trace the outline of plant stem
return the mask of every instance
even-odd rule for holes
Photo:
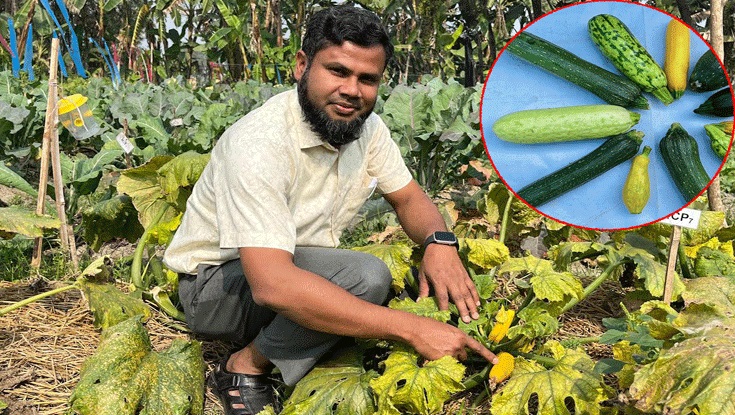
[[[471,389],[477,386],[483,382],[487,379],[491,366],[490,364],[487,364],[481,371],[474,374],[467,378],[463,383],[465,390]]]
[[[489,394],[489,390],[486,386],[480,393],[473,401],[470,408],[472,410],[476,409],[481,403],[482,401],[486,399],[488,394]]]
[[[508,224],[510,210],[513,199],[513,195],[509,190],[508,195],[508,199],[505,206],[503,213],[499,237],[499,242],[504,243],[505,241]]]
[[[594,343],[598,343],[600,340],[600,336],[589,336],[591,337],[571,338],[565,339],[560,342],[563,346],[568,347],[566,346],[570,344],[577,345],[582,345]]]
[[[143,256],[151,230],[159,223],[171,205],[165,204],[159,211],[153,220],[145,230],[139,240],[135,250],[131,267],[131,280],[136,289],[146,290],[147,288],[143,279],[143,272],[142,268]]]
[[[555,367],[558,363],[558,361],[552,358],[535,354],[529,353],[522,353],[520,352],[516,354],[527,359],[533,360],[540,364],[549,369]],[[515,354],[514,352],[510,352],[511,354]]]
[[[581,297],[579,298],[574,298],[565,305],[562,310],[562,314],[567,311],[586,298],[600,286],[612,273],[617,267],[624,263],[621,261],[617,261],[609,264],[601,274],[585,288]]]
[[[61,287],[39,294],[20,301],[12,304],[0,310],[0,317],[10,312],[44,298],[52,296],[62,292],[77,288],[79,286],[75,283],[69,285]]]

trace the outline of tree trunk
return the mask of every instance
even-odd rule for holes
[[[26,21],[17,42],[17,52],[20,60],[22,61],[25,50],[26,37],[28,36],[28,31],[34,15],[35,11],[35,7],[37,3],[37,0],[32,0],[27,17]]]
[[[532,0],[532,6],[533,18],[536,19],[540,17],[543,13],[543,9],[541,0]]]
[[[686,24],[690,26],[694,26],[691,16],[691,10],[687,0],[676,0],[677,6],[679,11],[680,17]]]
[[[724,0],[711,0],[711,6],[709,23],[710,25],[710,42],[715,52],[722,59],[724,59],[724,44],[723,33],[724,25],[723,20]],[[724,211],[725,209],[722,201],[719,176],[716,176],[707,191],[710,209],[714,211]]]
[[[253,45],[256,53],[256,63],[260,69],[261,77],[261,82],[268,82],[264,61],[262,42],[260,34],[261,29],[257,7],[257,0],[250,0],[251,16],[252,21],[251,46],[252,49]]]

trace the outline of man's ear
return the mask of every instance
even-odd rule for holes
[[[296,55],[296,64],[294,70],[294,77],[298,83],[301,79],[308,65],[308,59],[306,55],[303,50],[299,50]]]

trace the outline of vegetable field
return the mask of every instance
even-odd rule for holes
[[[704,198],[691,207],[703,210],[698,229],[683,231],[674,280],[674,302],[662,303],[671,226],[658,224],[627,232],[602,233],[569,227],[544,218],[513,197],[487,167],[477,127],[480,86],[470,88],[429,77],[422,83],[384,88],[379,110],[423,186],[432,193],[447,222],[460,238],[460,252],[483,299],[481,319],[465,325],[450,311],[439,311],[432,298],[393,300],[389,305],[457,325],[497,353],[506,352],[509,378],[488,375],[491,368],[475,358],[461,364],[450,357],[426,363],[411,349],[381,341],[362,341],[308,375],[295,389],[282,391],[288,402],[283,413],[438,413],[597,413],[636,411],[643,413],[732,413],[730,358],[733,354],[735,267],[732,219],[727,212],[710,211]],[[45,235],[42,275],[54,272],[57,280],[44,288],[24,278],[2,286],[3,362],[2,401],[19,411],[97,413],[135,411],[135,405],[162,413],[150,391],[165,402],[177,402],[176,413],[201,413],[204,369],[227,351],[227,345],[198,340],[187,332],[176,304],[176,276],[160,263],[161,250],[171,238],[191,188],[206,163],[212,141],[227,124],[280,89],[250,82],[202,90],[186,89],[174,81],[160,85],[131,84],[119,91],[96,79],[68,87],[89,97],[104,132],[85,144],[60,132],[68,217],[73,218],[82,272],[75,270],[57,241],[53,211],[39,218],[32,213],[33,173],[31,155],[38,151],[31,139],[20,139],[42,120],[31,103],[42,94],[41,85],[16,81],[5,72],[2,103],[9,109],[3,125],[16,141],[4,143],[3,186],[11,195],[2,209],[3,253],[17,264],[4,264],[5,280],[35,273],[19,263],[30,259],[30,237]],[[402,232],[380,198],[368,201],[344,241],[345,246],[375,254],[391,266],[395,291],[417,292],[414,274],[419,250]],[[68,367],[67,356],[54,361],[43,383],[55,396],[37,401],[39,372],[48,370],[42,347],[51,355],[81,352],[80,366]],[[136,149],[127,158],[115,140],[125,124]],[[10,303],[51,292],[58,294],[9,312]],[[191,379],[184,390],[171,386],[170,372]],[[133,368],[120,363],[136,357],[143,359]],[[50,327],[41,339],[32,327]],[[216,411],[216,404],[207,397],[207,411]],[[34,345],[32,356],[23,345],[27,342]]]
[[[480,319],[464,324],[455,309],[439,310],[434,297],[417,298],[421,250],[401,229],[389,204],[377,195],[367,201],[342,238],[342,247],[370,253],[385,261],[393,276],[390,306],[457,326],[502,358],[494,367],[476,355],[460,362],[450,356],[429,362],[405,344],[377,339],[346,341],[343,348],[323,361],[293,388],[279,386],[284,415],[516,414],[735,414],[735,162],[729,155],[720,173],[718,205],[707,192],[688,207],[701,213],[697,226],[680,228],[661,222],[633,230],[604,232],[574,227],[546,218],[515,197],[492,169],[481,138],[480,109],[483,76],[469,73],[491,61],[512,32],[549,7],[536,4],[462,2],[442,5],[369,2],[388,20],[398,44],[395,77],[381,84],[376,110],[388,127],[414,177],[432,198],[459,241],[459,254],[481,296]],[[57,125],[59,179],[41,185],[43,148],[49,81],[6,70],[0,58],[0,415],[53,414],[223,414],[221,406],[205,383],[205,376],[233,345],[201,338],[189,331],[178,303],[178,275],[163,264],[162,255],[178,227],[188,199],[220,134],[230,125],[274,95],[294,86],[277,80],[279,65],[266,65],[267,58],[289,60],[296,44],[245,51],[244,41],[258,21],[259,2],[251,2],[253,14],[223,0],[203,5],[205,12],[221,17],[220,30],[205,27],[210,58],[248,63],[223,83],[213,78],[195,81],[178,66],[186,55],[182,35],[178,49],[163,28],[166,5],[151,7],[151,19],[142,26],[155,50],[136,50],[122,79],[105,75],[104,63],[98,62],[97,76],[59,78],[59,96],[83,95],[99,129],[92,137],[77,141],[67,128]],[[112,2],[94,6],[114,14],[126,5]],[[285,19],[290,30],[298,30],[297,12]],[[454,10],[453,21],[428,20]],[[715,133],[730,141],[724,120]],[[421,23],[413,28],[403,18],[410,14]],[[409,46],[420,43],[424,60]],[[269,407],[261,415],[276,415]],[[676,12],[674,4],[660,6]]]

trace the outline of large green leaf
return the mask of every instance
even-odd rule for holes
[[[30,110],[20,107],[16,107],[4,101],[0,101],[0,120],[5,120],[11,124],[12,124],[12,128],[7,132],[13,135],[23,128],[25,119],[30,113]]]
[[[553,368],[548,369],[532,360],[517,357],[511,377],[499,393],[493,396],[491,410],[494,415],[509,415],[528,414],[529,402],[535,394],[538,404],[537,415],[553,415],[572,414],[567,407],[567,399],[573,403],[575,414],[597,415],[601,413],[601,402],[611,397],[611,390],[602,382],[602,376],[594,372],[595,362],[581,350],[564,349],[557,341],[550,341],[544,346],[551,354],[556,363]]]
[[[425,298],[420,298],[415,301],[410,298],[401,299],[395,298],[390,301],[388,305],[390,308],[404,311],[421,316],[433,318],[434,319],[446,323],[451,318],[451,312],[448,310],[439,310],[438,305],[433,297],[423,297]]]
[[[146,116],[140,116],[130,121],[130,128],[136,128],[141,131],[147,143],[163,149],[167,148],[168,141],[170,137],[170,133],[165,128],[160,118],[144,115]]]
[[[3,163],[0,163],[0,184],[6,186],[18,189],[34,197],[37,197],[38,193],[28,182],[19,175],[9,168]]]
[[[666,266],[657,260],[652,254],[645,250],[640,248],[636,248],[626,243],[619,251],[610,250],[607,254],[611,262],[616,261],[631,260],[636,266],[635,272],[638,278],[643,281],[643,286],[652,296],[657,298],[663,296],[666,276]],[[677,299],[684,290],[684,285],[677,272],[673,272],[673,289],[672,298]]]
[[[567,302],[573,298],[580,299],[583,293],[583,288],[581,283],[574,275],[569,272],[556,272],[551,261],[541,259],[530,256],[526,256],[521,258],[512,258],[501,265],[498,271],[499,273],[527,271],[532,274],[529,281],[537,298],[554,302]]]
[[[554,262],[556,269],[563,270],[568,270],[571,263],[580,257],[586,257],[584,258],[594,257],[607,251],[610,247],[596,242],[563,242],[549,248],[547,256]]]
[[[115,238],[124,238],[131,243],[136,241],[143,233],[143,229],[137,217],[137,212],[134,207],[130,196],[123,194],[98,203],[86,209],[82,212],[83,234],[84,239],[88,244],[92,250],[97,251],[102,245],[102,244]]]
[[[467,256],[469,262],[485,270],[488,270],[508,260],[510,256],[509,250],[502,242],[492,239],[479,239],[461,238],[460,243],[462,247],[466,246],[468,251]]]
[[[93,157],[90,158],[80,153],[71,158],[62,153],[62,171],[65,181],[76,189],[80,195],[85,195],[93,193],[98,187],[103,171],[111,168],[114,161],[121,159],[123,151],[118,148],[104,148]]]
[[[715,276],[693,279],[686,282],[686,290],[682,295],[686,305],[695,304],[705,304],[711,306],[721,315],[726,315],[735,316],[735,280],[724,277],[713,277]]]
[[[730,254],[705,246],[697,251],[694,267],[695,274],[699,277],[718,276],[727,276],[735,278],[735,258]]]
[[[372,415],[376,409],[369,385],[370,381],[378,376],[377,372],[365,370],[362,365],[363,355],[361,350],[357,347],[348,349],[335,358],[325,363],[317,365],[302,379],[298,382],[293,392],[285,403],[281,415],[321,414],[338,415]]]
[[[412,249],[408,246],[396,244],[392,245],[386,244],[373,244],[362,247],[358,247],[352,248],[353,250],[372,254],[385,262],[389,269],[393,278],[392,287],[395,292],[401,292],[405,286],[405,280],[411,268],[412,263],[411,259]]]
[[[157,172],[159,168],[171,160],[171,156],[158,156],[153,158],[147,163],[142,166],[126,170],[122,172],[117,184],[118,192],[126,194],[130,196],[138,212],[140,222],[144,228],[148,228],[154,221],[154,219],[163,208],[170,205],[166,200],[166,196],[161,185],[160,178]],[[178,212],[173,212],[174,209],[169,209],[170,213],[164,220],[169,220],[178,214]]]
[[[684,340],[672,348],[661,353],[655,362],[645,366],[636,373],[634,381],[630,388],[630,395],[636,400],[635,407],[645,412],[689,415],[694,409],[701,415],[715,415],[735,413],[735,367],[732,363],[735,359],[735,326],[713,328],[701,336]]]
[[[210,158],[210,154],[202,154],[192,151],[188,151],[177,156],[173,159],[159,168],[157,172],[161,178],[161,186],[167,197],[168,202],[178,207],[180,211],[185,210],[186,201],[191,193],[191,189],[199,178],[207,164]]]
[[[41,216],[30,210],[17,206],[12,206],[8,207],[0,207],[0,237],[6,238],[10,238],[16,234],[19,234],[32,237],[42,237],[44,230],[51,229],[60,229],[60,223],[58,219],[45,215]]]
[[[454,393],[464,389],[461,382],[464,375],[465,367],[451,356],[445,356],[437,360],[419,365],[420,356],[416,351],[399,348],[391,353],[385,362],[385,372],[379,377],[369,382],[377,398],[378,414],[383,415],[399,415],[403,413],[421,414],[425,415],[438,413],[442,410],[444,402]]]
[[[534,339],[549,336],[555,333],[559,327],[557,317],[560,313],[560,304],[557,308],[547,303],[539,302],[535,302],[519,311],[517,318],[524,323],[510,327],[507,333],[507,337],[513,339],[520,336],[530,339]]]
[[[148,306],[140,299],[124,293],[112,285],[88,282],[84,282],[81,286],[89,304],[90,310],[93,314],[95,327],[104,328],[112,326],[133,316],[140,316],[145,320],[151,317],[151,312]]]
[[[138,318],[130,318],[103,331],[97,352],[85,361],[82,367],[79,381],[70,398],[71,409],[81,415],[197,415],[203,413],[204,384],[204,365],[200,343],[175,339],[167,350],[160,352],[153,352],[146,330]]]

